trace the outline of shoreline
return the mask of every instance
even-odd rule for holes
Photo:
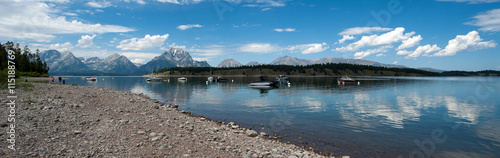
[[[205,117],[177,109],[178,105],[165,105],[144,95],[102,88],[67,85],[31,83],[32,87],[25,90],[18,89],[16,125],[18,137],[16,141],[16,151],[14,152],[7,148],[7,141],[3,137],[0,154],[12,157],[19,156],[65,156],[76,157],[89,156],[94,157],[98,156],[141,157],[204,157],[208,156],[219,157],[326,157],[311,150],[307,150],[299,146],[282,142],[276,139],[269,139],[266,134],[243,128],[231,122],[227,124],[215,121]],[[6,103],[7,90],[1,90],[1,102]],[[6,119],[0,122],[5,132]],[[2,115],[7,115],[7,111],[2,109]]]

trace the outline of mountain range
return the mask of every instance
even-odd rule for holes
[[[162,69],[160,68],[179,67],[210,67],[210,65],[205,61],[197,61],[193,60],[189,53],[179,48],[171,48],[170,50],[166,52],[159,56],[154,57],[152,60],[145,64],[139,67],[139,72],[146,73],[150,73],[155,70]]]
[[[48,73],[69,74],[101,74],[124,75],[135,75],[149,73],[162,68],[179,67],[211,67],[206,61],[196,61],[190,56],[189,52],[183,50],[179,48],[171,48],[171,49],[158,56],[155,57],[147,63],[139,66],[131,62],[127,57],[118,54],[114,54],[104,59],[96,57],[91,57],[86,59],[81,57],[79,58],[75,57],[71,52],[64,52],[62,53],[56,50],[48,50],[41,53],[40,57],[47,62],[50,69]],[[326,63],[343,63],[376,66],[394,68],[408,68],[402,65],[386,64],[373,61],[361,59],[347,59],[343,58],[327,57],[316,59],[302,59],[288,56],[284,56],[276,59],[269,64],[272,65],[308,65]],[[238,67],[243,65],[241,63],[233,59],[225,59],[216,67]],[[248,66],[263,64],[256,61],[252,61],[246,64]],[[430,68],[422,68],[422,70],[431,71],[442,71]]]
[[[40,54],[41,59],[46,61],[49,67],[49,74],[95,74],[128,75],[135,75],[149,73],[160,68],[179,67],[211,67],[206,61],[194,61],[187,51],[177,48],[171,48],[171,49],[156,57],[146,64],[138,66],[130,61],[127,57],[118,54],[114,54],[104,59],[101,59],[97,57],[91,57],[86,59],[81,57],[79,58],[75,57],[72,53],[67,51],[62,53],[56,50],[48,50],[41,53]]]
[[[394,68],[406,68],[405,66],[399,65],[389,64],[385,64],[373,61],[361,59],[346,59],[344,58],[326,57],[318,59],[301,59],[293,57],[287,56],[283,56],[285,57],[280,57],[269,64],[274,65],[309,65],[327,63],[345,63],[349,64],[366,65],[383,67]]]

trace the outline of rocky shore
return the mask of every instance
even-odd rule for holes
[[[3,118],[0,122],[2,131],[0,135],[0,157],[159,157],[292,157],[325,157],[292,144],[288,144],[272,139],[268,139],[267,134],[245,129],[231,123],[225,124],[217,122],[179,110],[176,105],[165,105],[144,95],[100,88],[68,85],[31,83],[17,88],[17,94],[15,123],[15,151],[8,148],[8,137],[9,123],[6,118],[9,114],[9,109],[7,105],[7,90],[1,90],[0,102],[4,105],[0,111]]]

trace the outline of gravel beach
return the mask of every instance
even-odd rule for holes
[[[32,83],[16,88],[17,96],[15,116],[15,151],[8,148],[8,133],[11,123],[6,120],[9,113],[7,90],[2,90],[0,100],[3,104],[1,111],[2,118],[0,122],[2,131],[0,135],[1,140],[0,149],[0,157],[159,157],[303,157],[325,157],[292,144],[285,143],[272,139],[268,139],[266,134],[242,128],[232,123],[223,124],[203,117],[192,115],[187,112],[178,110],[176,105],[165,105],[144,95],[100,88],[69,85]]]

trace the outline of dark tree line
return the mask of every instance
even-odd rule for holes
[[[500,71],[490,70],[483,70],[481,71],[448,71],[442,72],[441,76],[500,76]]]
[[[327,69],[331,71],[335,74],[340,75],[340,70],[350,70],[357,74],[360,71],[367,70],[371,70],[377,73],[383,74],[383,71],[391,71],[396,73],[396,77],[399,74],[406,74],[411,73],[420,74],[426,76],[438,76],[440,73],[431,72],[417,69],[409,68],[392,68],[373,66],[342,63],[324,63],[326,64],[303,65],[263,65],[245,66],[225,68],[212,68],[212,71],[227,70],[241,70],[248,69],[255,70],[270,69],[276,72],[283,72],[289,74],[296,72],[300,73],[305,74],[307,69],[313,69],[315,73],[321,73],[326,74]],[[155,71],[155,73],[161,73],[169,71],[171,72],[190,73],[206,73],[210,71],[210,67],[172,67],[170,68],[165,68]]]
[[[0,48],[0,70],[4,71],[8,68],[8,64],[9,58],[8,50],[14,51],[15,59],[13,60],[15,64],[16,69],[20,74],[15,75],[39,76],[48,74],[49,68],[46,62],[41,59],[39,53],[40,53],[38,49],[33,54],[30,49],[27,45],[23,48],[21,48],[19,43],[8,42],[4,44],[0,43],[1,50]]]

